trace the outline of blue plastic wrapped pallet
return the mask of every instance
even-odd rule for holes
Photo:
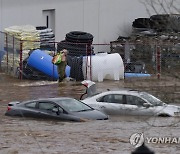
[[[50,77],[52,77],[54,79],[58,79],[59,77],[57,70],[57,66],[53,64],[52,63],[52,58],[54,58],[43,51],[38,49],[36,50],[34,50],[30,55],[28,59],[28,65],[29,65],[34,68],[42,72]],[[70,67],[68,66],[66,66],[66,76],[69,77],[70,75]]]

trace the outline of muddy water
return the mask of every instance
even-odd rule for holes
[[[8,101],[32,99],[42,97],[70,96],[78,99],[85,89],[79,82],[66,82],[59,84],[57,82],[33,81],[21,81],[8,77],[1,73],[0,76],[0,148],[0,154],[65,154],[130,154],[136,148],[128,142],[130,137],[133,133],[144,133],[144,137],[180,137],[180,118],[166,118],[122,116],[113,116],[107,121],[92,121],[81,123],[77,123],[41,120],[26,118],[17,118],[4,116]],[[172,80],[169,84],[166,79],[159,82],[155,80],[151,81],[137,81],[127,80],[125,81],[118,81],[114,82],[106,81],[102,83],[97,83],[97,90],[102,91],[108,88],[111,89],[117,89],[126,87],[144,90],[152,93],[163,98],[166,96],[166,100],[172,100],[178,103],[179,101],[179,81],[173,80],[176,86],[172,85]],[[168,144],[146,143],[147,146],[157,154],[180,154],[180,144]]]

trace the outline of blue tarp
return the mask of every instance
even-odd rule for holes
[[[125,73],[125,78],[136,77],[150,77],[151,75],[150,74],[142,73]]]

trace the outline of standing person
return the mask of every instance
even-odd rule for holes
[[[59,82],[63,82],[61,81],[66,77],[65,72],[66,67],[67,63],[67,55],[68,51],[66,49],[62,49],[64,50],[60,51],[61,57],[61,63],[57,65],[57,69],[59,76]]]

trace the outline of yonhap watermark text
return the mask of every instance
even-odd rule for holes
[[[148,143],[160,144],[158,143],[162,144],[180,144],[180,137],[148,137],[146,138],[147,142]]]
[[[145,137],[143,133],[135,133],[131,135],[130,138],[130,144],[131,144],[136,147],[138,147],[142,145],[143,143],[154,144],[180,144],[180,137],[171,137],[173,136],[167,137]]]

